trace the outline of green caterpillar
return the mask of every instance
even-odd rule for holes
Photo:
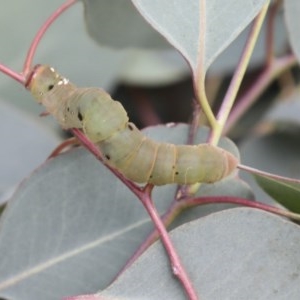
[[[220,180],[230,174],[237,166],[237,159],[230,153],[220,148],[208,144],[190,145],[177,145],[166,143],[159,143],[144,136],[128,118],[126,111],[120,103],[111,99],[110,95],[100,88],[78,88],[56,72],[53,68],[46,65],[37,65],[28,80],[27,87],[38,102],[44,105],[48,113],[52,114],[64,129],[77,128],[82,129],[85,135],[98,146],[107,163],[123,174],[126,178],[139,183],[151,183],[155,185],[162,185],[171,183],[184,184],[191,184],[199,182],[212,183]]]

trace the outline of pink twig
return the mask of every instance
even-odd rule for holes
[[[198,298],[185,270],[175,249],[171,241],[168,233],[165,227],[163,222],[153,204],[151,197],[151,192],[154,185],[148,184],[142,189],[138,186],[132,182],[128,180],[121,174],[117,171],[109,166],[105,164],[131,191],[137,196],[144,206],[153,222],[157,231],[159,234],[170,259],[174,275],[176,275],[181,282],[187,294],[191,300],[196,300]],[[104,162],[103,156],[98,149],[81,131],[77,129],[73,129],[72,132],[89,151],[101,161]]]
[[[6,75],[10,77],[23,85],[25,84],[25,76],[22,74],[16,72],[12,70],[8,67],[2,64],[0,64],[0,71]]]
[[[30,47],[26,57],[23,69],[23,73],[26,77],[31,70],[32,66],[32,61],[38,46],[45,33],[53,22],[64,12],[71,6],[77,2],[77,0],[67,0],[64,4],[59,7],[45,22],[39,30],[36,35]]]
[[[283,181],[292,183],[296,184],[300,184],[300,179],[298,179],[282,176],[275,174],[263,171],[262,171],[258,169],[243,165],[238,165],[238,168],[242,170],[244,170],[251,173],[266,177],[271,178],[275,180]]]
[[[208,197],[190,198],[185,201],[186,206],[189,207],[207,204],[226,203],[231,204],[235,204],[250,207],[259,209],[282,216],[290,218],[296,220],[300,220],[300,215],[295,213],[265,204],[247,199],[243,198],[228,196],[210,196]]]
[[[272,64],[268,67],[264,69],[260,75],[258,76],[256,80],[252,86],[246,93],[246,94],[239,99],[238,100],[236,105],[231,112],[227,121],[225,125],[223,132],[225,136],[230,130],[242,116],[259,98],[259,97],[269,85],[280,73],[296,64],[297,60],[293,54],[286,55],[287,56],[273,60]]]
[[[182,201],[173,200],[168,210],[161,218],[162,221],[165,227],[168,227],[179,213],[183,210],[189,208],[196,206],[210,204],[224,203],[229,204],[234,204],[259,209],[282,216],[290,218],[296,220],[300,220],[300,215],[282,209],[258,202],[251,200],[243,198],[230,196],[207,196],[209,197],[188,198],[180,200]],[[136,251],[119,273],[117,277],[121,275],[123,271],[131,266],[137,258],[141,256],[148,248],[151,244],[159,238],[159,234],[156,228],[148,236]]]
[[[73,135],[77,137],[77,139],[81,142],[83,146],[89,150],[97,159],[104,163],[104,165],[130,189],[133,193],[139,197],[141,197],[140,196],[142,192],[142,188],[137,185],[131,181],[127,179],[121,174],[118,171],[106,164],[105,165],[105,160],[96,145],[91,142],[79,129],[72,129],[72,131]]]
[[[51,153],[48,158],[49,159],[57,156],[68,149],[73,146],[79,145],[78,139],[76,137],[72,137],[64,141],[54,149]]]
[[[269,11],[269,14],[267,22],[267,26],[266,43],[265,48],[266,46],[266,65],[269,66],[273,63],[275,53],[274,48],[274,37],[275,25],[276,17],[282,1],[279,0],[272,4]]]
[[[149,191],[145,190],[145,192],[142,196],[141,200],[144,206],[152,220],[155,225],[156,229],[157,230],[162,241],[171,263],[173,273],[180,281],[184,288],[186,293],[190,300],[197,300],[198,297],[189,277],[185,270],[174,246],[171,240],[167,230],[154,205],[151,198],[151,191],[152,187],[150,185]]]
[[[144,253],[149,247],[151,245],[159,238],[159,234],[157,230],[155,228],[147,237],[142,243],[131,257],[117,275],[116,278],[120,276],[124,270],[125,270],[131,266],[134,261]],[[168,209],[166,213],[162,216],[161,215],[161,219],[165,227],[168,227],[175,218],[175,217],[182,209],[182,204],[181,206],[182,201],[177,201],[178,200],[173,200]]]

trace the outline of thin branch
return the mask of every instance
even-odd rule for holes
[[[238,168],[245,171],[255,174],[270,178],[281,181],[281,180],[287,182],[298,184],[300,184],[300,179],[298,179],[282,176],[267,172],[263,171],[262,171],[258,169],[243,165],[238,165]]]
[[[155,225],[156,229],[157,230],[162,241],[171,263],[173,273],[179,280],[183,286],[187,295],[190,300],[197,300],[198,297],[193,286],[192,285],[191,281],[188,276],[176,251],[164,224],[159,215],[152,201],[151,197],[149,193],[145,193],[141,199],[144,206],[152,220]]]
[[[10,77],[16,81],[22,84],[23,86],[25,83],[25,76],[22,74],[16,72],[12,70],[8,67],[2,64],[0,64],[0,71],[6,75]]]
[[[198,101],[195,100],[197,99],[193,99],[193,112],[191,125],[189,127],[189,131],[187,141],[187,145],[191,145],[195,144],[195,138],[199,129],[200,117],[202,110]]]
[[[197,70],[193,69],[194,76],[194,88],[196,93],[196,97],[200,104],[203,111],[206,116],[209,123],[213,130],[218,126],[216,119],[213,113],[206,95],[205,88],[205,72],[206,74],[205,65],[205,56],[206,34],[206,0],[200,0],[199,25],[199,38],[198,42],[197,63],[196,69]]]
[[[298,221],[300,221],[300,214],[297,214],[283,209],[258,202],[243,198],[228,196],[214,196],[210,197],[206,197],[192,198],[186,200],[186,205],[191,207],[194,206],[209,204],[226,203],[231,204],[235,204],[248,207],[256,208],[285,217]]]
[[[106,164],[102,155],[96,145],[91,142],[80,130],[76,129],[72,129],[72,132],[89,151],[97,158],[102,162],[104,162],[105,166],[113,172],[133,193],[137,196],[144,206],[153,222],[157,231],[159,234],[170,259],[174,275],[176,275],[181,282],[186,292],[190,299],[194,300],[198,299],[190,281],[188,277],[172,243],[163,222],[160,218],[158,213],[153,204],[151,197],[151,192],[154,185],[148,184],[143,188],[141,188],[132,182],[128,180],[121,174],[116,170],[112,168]]]
[[[275,46],[274,42],[274,38],[275,24],[277,13],[282,3],[282,0],[278,0],[270,7],[267,25],[266,40],[266,65],[269,66],[273,63],[274,57],[274,46]]]
[[[167,211],[161,218],[165,227],[168,227],[183,210],[193,207],[201,205],[222,203],[227,204],[233,204],[248,207],[259,209],[298,221],[300,220],[300,215],[283,209],[265,204],[261,202],[251,200],[244,198],[229,196],[203,196],[205,197],[190,198],[182,199],[181,201],[173,200],[169,207]],[[121,269],[117,276],[117,277],[121,275],[123,271],[131,266],[137,258],[141,256],[159,237],[158,231],[155,228],[148,236],[139,247],[133,255],[127,262],[125,266]]]
[[[151,245],[159,238],[159,234],[157,230],[155,228],[147,237],[138,248],[132,256],[126,263],[119,273],[118,273],[116,278],[121,275],[124,270],[131,266],[134,261],[146,251],[149,247]],[[166,228],[173,222],[177,215],[181,214],[180,213],[183,209],[183,202],[181,201],[177,201],[177,199],[174,199],[170,205],[168,209],[161,217],[161,219],[163,223]]]
[[[267,68],[265,68],[244,96],[243,96],[238,100],[236,105],[231,112],[227,121],[225,125],[223,133],[226,135],[237,122],[250,107],[257,101],[259,97],[275,78],[281,73],[287,69],[297,64],[296,57],[292,54],[287,55],[287,56],[274,60],[272,64]]]
[[[24,65],[23,69],[23,73],[26,77],[30,71],[32,67],[32,62],[37,48],[41,40],[46,32],[54,21],[64,12],[71,6],[77,2],[77,0],[67,0],[64,4],[59,7],[45,22],[36,34],[27,54]]]
[[[216,145],[218,142],[232,107],[238,91],[245,73],[248,65],[260,31],[269,6],[269,0],[268,3],[264,5],[262,9],[256,18],[254,22],[250,33],[245,46],[241,57],[230,84],[219,111],[217,118],[218,123],[221,127],[217,130],[213,131],[210,137],[210,142]]]
[[[82,144],[85,148],[86,148],[112,172],[118,178],[137,196],[140,197],[142,190],[140,187],[131,181],[127,179],[120,173],[116,170],[105,163],[105,160],[96,145],[89,140],[79,129],[73,129],[71,130],[73,134]]]
[[[48,158],[48,159],[53,158],[57,156],[63,152],[74,146],[76,146],[81,145],[76,137],[72,137],[70,138],[65,140],[56,147],[51,153]]]

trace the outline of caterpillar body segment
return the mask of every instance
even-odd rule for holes
[[[126,111],[120,103],[112,99],[104,90],[97,88],[78,88],[63,77],[56,73],[54,69],[48,66],[41,65],[36,67],[28,82],[27,87],[38,102],[44,105],[49,113],[53,115],[64,129],[77,128],[82,129],[86,136],[99,147],[108,164],[116,169],[129,179],[139,183],[147,182],[156,185],[162,185],[171,183],[186,184],[191,184],[199,182],[212,183],[220,180],[234,171],[238,162],[232,154],[220,148],[208,144],[190,145],[176,145],[168,143],[160,143],[146,137],[137,129],[135,125],[129,122]]]

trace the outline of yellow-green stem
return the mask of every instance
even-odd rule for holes
[[[206,95],[205,88],[205,75],[206,71],[205,66],[205,62],[206,28],[206,0],[200,0],[199,23],[199,38],[198,45],[197,60],[198,58],[196,69],[193,70],[194,74],[194,82],[196,97],[200,104],[203,111],[206,116],[209,123],[213,131],[216,130],[217,124],[216,119],[212,111],[208,100]]]
[[[212,144],[217,145],[222,133],[223,129],[233,105],[235,99],[248,65],[262,25],[268,9],[269,1],[264,6],[256,18],[254,22],[248,39],[241,57],[237,68],[232,79],[229,87],[225,96],[219,112],[217,118],[218,127],[217,125],[215,130],[213,130],[209,142]]]

